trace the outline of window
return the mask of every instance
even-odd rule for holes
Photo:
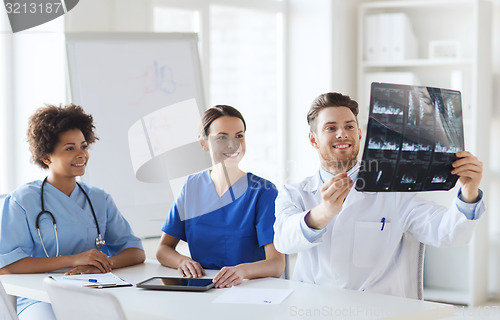
[[[246,120],[248,129],[246,137],[247,152],[241,167],[276,183],[281,183],[281,174],[283,165],[280,161],[282,149],[275,146],[281,145],[281,125],[282,69],[282,54],[281,45],[283,41],[282,26],[283,7],[279,1],[267,0],[251,2],[243,1],[203,1],[184,1],[185,7],[178,7],[158,5],[154,8],[154,20],[155,31],[168,32],[184,31],[199,32],[204,79],[209,82],[203,84],[208,88],[207,107],[219,104],[231,105],[240,110]]]
[[[200,32],[200,18],[199,11],[187,9],[170,8],[162,7],[154,7],[154,30],[157,31],[180,32]]]
[[[0,18],[0,70],[3,70],[0,74],[0,86],[1,90],[0,99],[0,194],[8,192],[9,170],[8,171],[7,151],[8,137],[10,118],[7,107],[10,99],[8,83],[9,83],[8,79],[12,74],[9,62],[10,45],[12,36],[10,34],[10,27],[8,24],[7,15],[1,13]]]
[[[0,103],[1,120],[0,137],[0,193],[7,193],[25,183],[45,176],[46,172],[31,163],[29,149],[26,140],[27,121],[31,114],[45,103],[50,104],[65,104],[67,100],[66,96],[64,40],[63,31],[64,21],[62,17],[31,29],[13,34],[5,21],[1,21],[3,29],[7,31],[0,34],[0,62],[2,67],[0,75],[0,87],[8,92],[1,94]]]
[[[247,153],[241,166],[255,172],[275,182],[278,180],[279,169],[277,144],[278,130],[278,87],[280,79],[278,72],[279,59],[277,49],[278,40],[277,27],[277,14],[253,9],[218,6],[213,5],[210,10],[210,68],[209,72],[210,90],[210,105],[219,104],[229,104],[240,110],[246,119],[248,130],[246,138],[247,146]]]

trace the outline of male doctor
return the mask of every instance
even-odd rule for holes
[[[471,239],[476,221],[485,210],[479,186],[482,174],[482,163],[471,153],[462,150],[455,155],[461,159],[453,163],[452,174],[458,175],[462,187],[450,207],[446,208],[424,200],[414,193],[382,192],[358,192],[353,187],[359,165],[357,158],[360,146],[361,132],[357,122],[358,104],[348,96],[337,93],[325,93],[316,98],[306,117],[310,126],[309,141],[318,153],[321,166],[316,174],[298,183],[284,186],[276,200],[276,215],[274,243],[278,251],[289,254],[298,253],[292,280],[321,284],[333,285],[337,287],[413,298],[417,298],[417,276],[410,272],[415,266],[418,253],[409,239],[438,247],[445,247],[465,244]]]

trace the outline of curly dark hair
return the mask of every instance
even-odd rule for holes
[[[74,104],[63,106],[47,105],[38,109],[29,119],[27,134],[27,138],[32,156],[32,160],[35,164],[44,169],[48,169],[48,166],[42,161],[45,156],[54,152],[55,146],[59,141],[60,134],[73,129],[77,129],[81,130],[87,143],[91,144],[98,140],[94,133],[95,127],[93,123],[93,117],[85,112],[82,107]]]

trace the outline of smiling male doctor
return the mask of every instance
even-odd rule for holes
[[[321,166],[316,174],[298,183],[284,186],[276,200],[276,215],[274,244],[277,250],[283,253],[298,253],[292,280],[320,284],[327,284],[342,288],[381,293],[417,299],[417,276],[409,271],[415,268],[417,254],[412,243],[419,242],[438,247],[445,247],[466,244],[471,238],[476,221],[485,210],[479,186],[482,174],[482,163],[469,152],[461,151],[456,154],[460,159],[453,163],[452,173],[458,175],[462,187],[449,209],[424,200],[413,193],[386,192],[382,193],[369,193],[359,192],[352,188],[357,176],[357,156],[359,151],[361,135],[357,120],[358,104],[347,96],[337,93],[325,93],[316,98],[309,111],[307,119],[310,126],[309,141],[319,154]]]

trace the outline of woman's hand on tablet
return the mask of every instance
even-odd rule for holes
[[[196,278],[201,277],[205,275],[205,272],[201,265],[197,262],[191,259],[184,259],[179,265],[178,269],[177,267],[179,273],[181,277]]]
[[[213,280],[216,288],[229,288],[233,286],[241,283],[245,277],[244,266],[242,265],[238,265],[233,267],[223,267],[216,275]]]

